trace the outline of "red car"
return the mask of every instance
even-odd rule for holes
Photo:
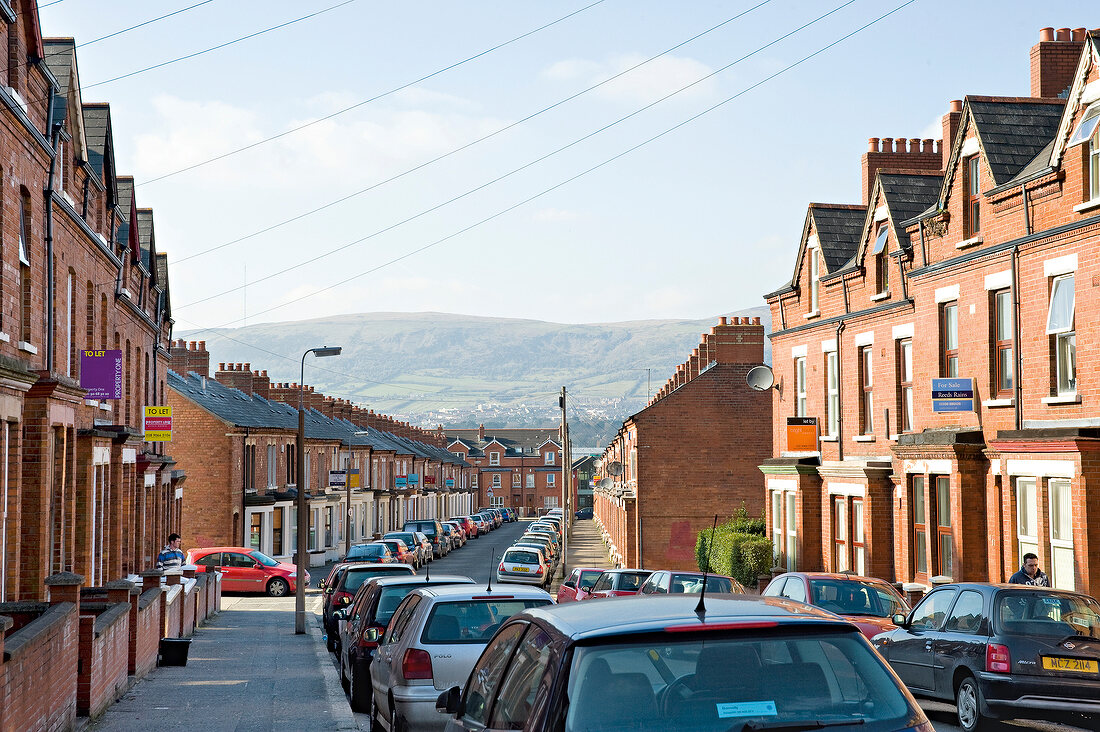
[[[697,594],[702,592],[703,588],[704,573],[698,571],[656,570],[638,588],[637,595],[658,594]],[[745,588],[733,578],[720,575],[706,574],[706,594],[746,594]]]
[[[832,612],[849,620],[869,639],[876,635],[896,628],[891,619],[894,614],[908,615],[910,607],[890,584],[880,579],[856,575],[823,573],[792,572],[780,575],[772,580],[762,593],[766,596],[782,597],[813,605]]]
[[[588,596],[593,586],[603,570],[596,568],[583,567],[574,569],[569,576],[559,587],[556,598],[557,603],[581,600]]]
[[[603,572],[592,588],[589,597],[594,598],[630,596],[637,594],[639,589],[652,572],[648,570],[634,569],[616,569]]]
[[[457,523],[466,531],[468,539],[478,538],[478,526],[469,516],[458,516],[448,519]]]
[[[393,538],[380,540],[377,543],[385,544],[390,548],[398,563],[402,563],[409,564],[415,568],[419,568],[419,554],[408,547],[406,543],[400,539]]]
[[[222,571],[222,591],[265,593],[273,597],[282,597],[296,592],[296,566],[275,560],[256,549],[237,547],[210,547],[188,550],[185,563],[202,567],[207,571]],[[304,581],[307,587],[311,577],[307,570]]]

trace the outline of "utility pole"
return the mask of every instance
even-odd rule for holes
[[[568,546],[572,515],[570,511],[569,502],[571,495],[571,471],[568,428],[566,409],[566,389],[563,385],[559,399],[559,404],[561,411],[562,465],[562,499],[561,504],[563,512],[562,578],[568,577]]]

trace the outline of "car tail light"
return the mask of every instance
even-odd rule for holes
[[[503,563],[502,561],[499,565],[498,571],[502,571],[501,572],[505,571],[505,568]]]
[[[543,570],[542,566],[539,566],[533,573],[539,575],[543,574],[544,570]]]
[[[987,644],[986,659],[986,669],[988,672],[1007,673],[1011,671],[1011,661],[1009,649],[1006,645],[992,643]]]
[[[408,680],[415,679],[432,679],[432,670],[431,659],[429,653],[423,649],[409,648],[406,651],[402,660],[402,672],[404,679]]]
[[[333,605],[338,605],[343,604],[346,600],[349,604],[353,596],[349,593],[341,591],[334,594],[333,599]]]

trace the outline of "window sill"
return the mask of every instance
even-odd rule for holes
[[[104,401],[100,401],[99,406],[100,410],[104,411],[109,412],[113,411],[113,406],[110,402]]]
[[[1077,404],[1081,403],[1081,398],[1080,394],[1061,394],[1056,396],[1042,397],[1041,402],[1048,405],[1071,404]]]
[[[1074,206],[1072,210],[1077,213],[1080,213],[1092,210],[1100,207],[1100,198],[1096,199],[1093,199]]]
[[[820,310],[819,309],[803,314],[804,319],[811,319],[816,318],[820,316]]]
[[[84,402],[85,406],[98,407],[99,405],[99,400],[85,399]]]
[[[0,331],[0,342],[9,343],[10,341],[10,335],[5,332]]]
[[[955,244],[955,249],[963,249],[983,243],[983,236],[979,235],[960,241]]]
[[[851,439],[855,442],[876,442],[876,435],[856,435]]]
[[[821,442],[837,442],[838,440],[837,436],[833,435],[824,435],[819,438]]]
[[[891,296],[889,290],[879,293],[870,297],[871,302],[875,302],[887,299]]]
[[[25,341],[19,341],[16,345],[19,350],[36,355],[38,352],[36,347],[29,343]]]
[[[997,398],[993,399],[985,400],[981,402],[983,407],[997,408],[998,407],[1010,407],[1015,405],[1015,401],[1014,398]]]

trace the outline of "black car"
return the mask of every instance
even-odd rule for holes
[[[855,732],[933,731],[922,710],[855,626],[819,609],[779,598],[715,596],[706,598],[706,611],[695,613],[698,596],[666,595],[618,603],[578,602],[527,610],[510,618],[484,648],[463,689],[455,686],[440,694],[436,709],[449,715],[447,731],[495,729],[574,732],[610,730],[716,732],[767,729],[799,730],[825,728]]]
[[[1067,713],[1100,714],[1100,603],[1088,595],[1042,587],[1004,584],[960,583],[935,588],[906,616],[896,615],[893,619],[898,628],[875,636],[872,642],[910,690],[916,695],[956,702],[960,725],[965,730],[977,730],[991,718],[1059,719]],[[1096,729],[1097,718],[1088,725]]]
[[[350,605],[335,612],[334,616],[339,625],[340,639],[338,654],[341,682],[350,699],[352,709],[359,712],[369,712],[371,693],[369,666],[378,642],[368,637],[370,628],[384,630],[401,602],[412,590],[430,585],[451,584],[473,584],[472,578],[458,575],[437,575],[429,579],[421,576],[395,576],[374,578],[361,585]]]
[[[326,636],[326,646],[330,652],[336,652],[339,641],[337,624],[334,615],[335,611],[350,604],[357,590],[366,579],[376,576],[406,576],[415,575],[415,570],[409,565],[401,563],[382,563],[353,562],[337,564],[333,569],[323,589],[325,596],[322,607],[322,623]]]
[[[439,558],[446,555],[450,549],[449,539],[445,538],[442,526],[438,519],[419,519],[417,520],[406,520],[401,531],[408,532],[421,532],[426,536],[431,544],[433,558]]]
[[[580,509],[575,512],[575,517],[580,520],[591,519],[593,518],[593,509],[590,507],[586,507]]]

